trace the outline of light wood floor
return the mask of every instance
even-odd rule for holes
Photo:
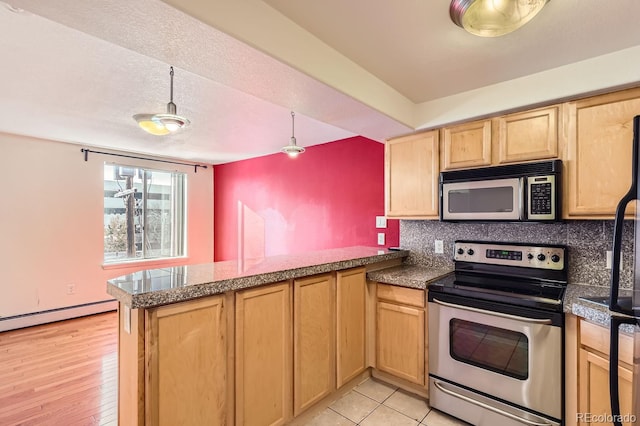
[[[117,313],[111,312],[97,315],[0,333],[0,425],[117,425]]]

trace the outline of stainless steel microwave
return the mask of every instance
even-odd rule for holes
[[[561,181],[562,165],[561,159],[540,162],[528,163],[441,172],[439,181],[440,195],[440,220],[445,221],[535,221],[549,222],[561,220]]]

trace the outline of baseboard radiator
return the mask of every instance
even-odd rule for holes
[[[68,307],[55,309],[39,312],[25,314],[4,318],[0,317],[0,332],[22,328],[48,323],[90,315],[105,312],[117,310],[117,300],[106,300],[103,301]]]

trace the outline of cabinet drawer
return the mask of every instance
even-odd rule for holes
[[[610,340],[609,329],[583,320],[580,323],[580,341],[581,345],[586,346],[609,356],[609,344]],[[626,334],[621,333],[619,341],[619,361],[632,365],[633,363],[633,337]]]
[[[377,298],[380,300],[384,300],[401,304],[419,307],[425,307],[425,290],[414,289],[403,287],[384,284],[377,284]]]

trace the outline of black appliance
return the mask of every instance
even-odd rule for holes
[[[613,241],[613,249],[609,304],[609,308],[611,312],[610,337],[610,362],[609,369],[611,413],[614,426],[622,426],[622,418],[634,416],[637,420],[640,416],[640,319],[640,254],[638,250],[640,241],[640,230],[637,224],[640,213],[638,204],[636,210],[634,233],[635,248],[634,253],[634,275],[632,296],[626,297],[620,297],[620,264],[625,210],[628,204],[636,200],[640,200],[639,171],[640,115],[633,118],[632,178],[631,186],[629,190],[620,201],[616,210]],[[619,329],[622,324],[629,324],[633,327],[634,341],[634,358],[633,397],[634,413],[621,413],[619,399],[618,381],[619,335]]]

